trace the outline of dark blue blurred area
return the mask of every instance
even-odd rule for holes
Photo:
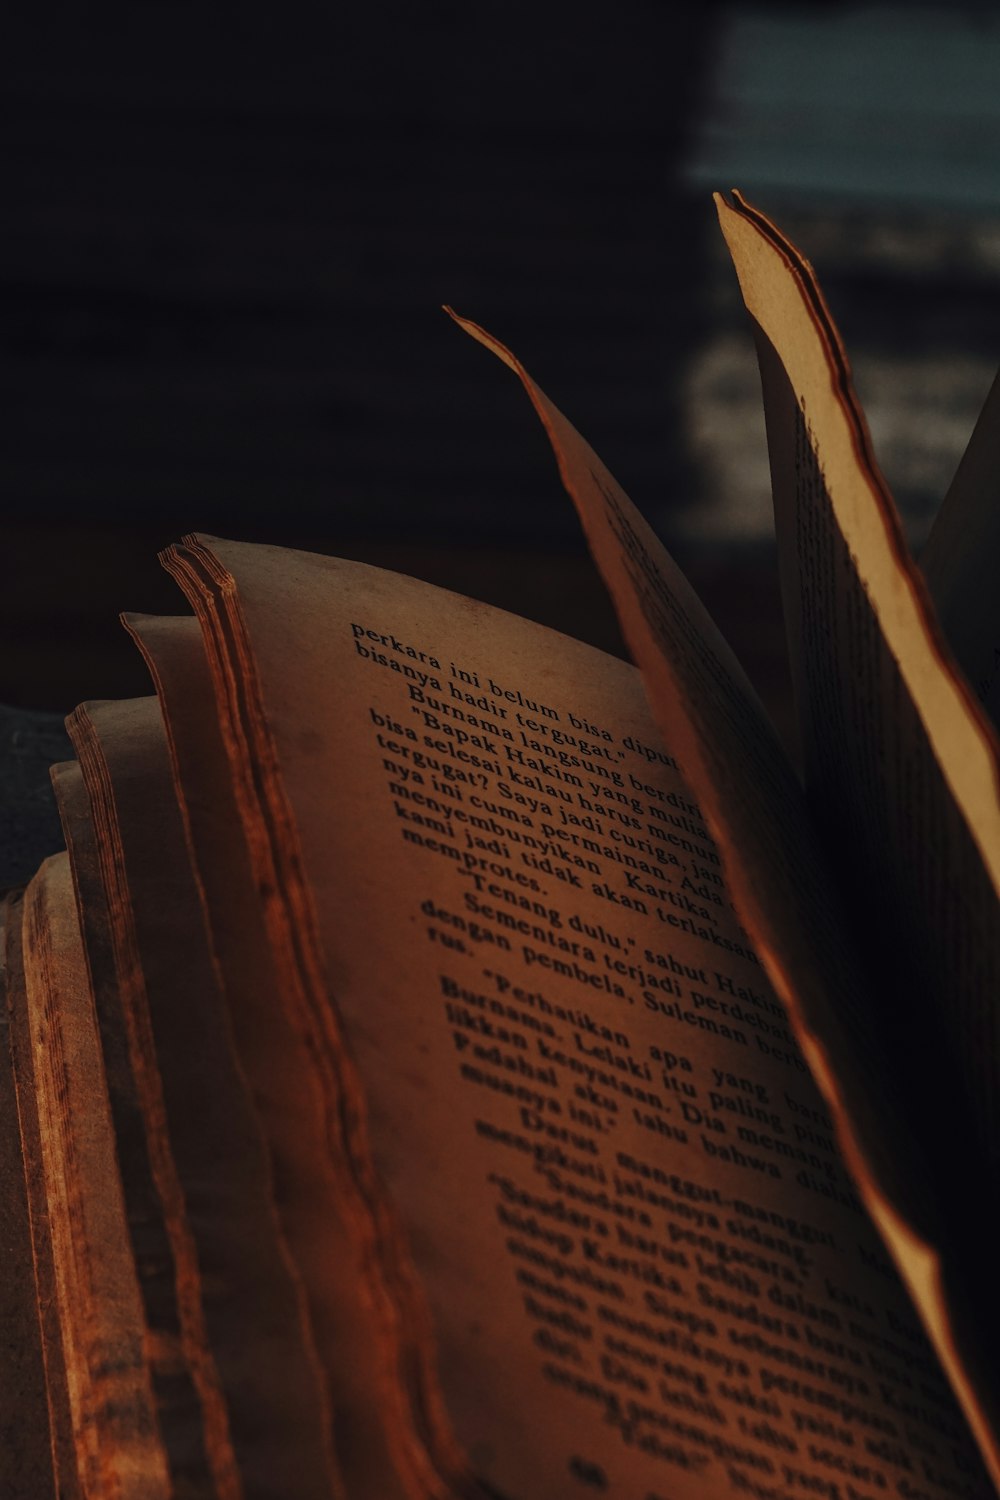
[[[652,2],[603,7],[506,1],[501,4],[234,7],[103,5],[97,31],[89,10],[23,10],[7,65],[7,230],[0,253],[4,314],[4,401],[15,422],[4,487],[21,503],[46,506],[53,520],[128,520],[141,512],[211,528],[370,530],[374,524],[478,538],[537,536],[540,444],[509,384],[440,314],[446,300],[509,339],[581,418],[604,419],[641,483],[664,473],[660,388],[676,343],[690,336],[689,300],[669,288],[670,262],[695,263],[679,244],[670,193],[709,43],[711,10],[696,10],[685,24]],[[540,525],[548,541],[572,532],[564,507]]]
[[[114,620],[119,609],[178,609],[179,599],[155,565],[155,550],[191,528],[369,557],[566,625],[620,650],[543,437],[510,373],[463,337],[439,309],[446,300],[505,339],[615,471],[737,633],[758,679],[779,670],[780,624],[767,547],[767,479],[752,347],[714,221],[709,188],[741,186],[803,243],[841,321],[886,466],[917,537],[943,487],[990,376],[1000,329],[999,105],[985,82],[999,36],[991,9],[812,5],[667,7],[658,1],[234,6],[115,3],[16,8],[2,22],[5,235],[0,240],[0,376],[5,412],[1,702],[56,709],[83,698],[149,690]]]

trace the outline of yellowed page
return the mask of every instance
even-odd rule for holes
[[[720,844],[735,905],[753,936],[771,981],[790,1009],[813,1068],[821,1054],[838,1059],[836,1096],[829,1101],[844,1132],[849,1115],[878,1177],[892,1183],[916,1218],[934,1216],[934,1188],[917,1169],[902,1080],[887,1070],[873,1027],[872,995],[863,952],[852,934],[845,907],[795,773],[739,663],[683,575],[610,472],[509,351],[476,325],[457,317],[456,322],[516,371],[547,430],[564,482],[577,507],[594,556],[608,586],[663,735],[669,740]],[[842,1144],[850,1157],[854,1149],[845,1134]]]
[[[997,1165],[1000,1158],[1000,1012],[996,1003],[1000,978],[1000,814],[996,734],[950,653],[874,459],[842,347],[809,266],[764,218],[738,201],[736,209],[717,201],[749,310],[758,326],[785,599],[811,806],[840,870],[842,888],[857,895],[850,912],[875,978],[886,1055],[902,1061],[914,1134],[923,1132],[927,1171],[939,1182],[943,1211],[938,1225],[917,1227],[924,1313],[997,1476],[1000,1472],[994,1352],[1000,1324],[991,1246],[980,1226],[997,1219]],[[914,1261],[913,1232],[895,1237],[899,1257]],[[935,1108],[927,1108],[928,1079],[933,1079]]]
[[[720,836],[734,900],[789,1011],[815,1077],[822,1087],[844,1152],[866,1203],[892,1248],[990,1465],[999,1477],[990,1364],[994,1310],[976,1297],[980,1328],[963,1288],[971,1275],[986,1287],[988,1247],[979,1230],[982,1187],[989,1186],[967,1100],[967,1082],[918,1016],[921,1063],[900,1066],[900,1052],[913,1042],[885,1004],[908,993],[886,964],[887,945],[859,920],[849,901],[859,882],[837,880],[837,860],[850,862],[851,845],[833,817],[829,838],[817,828],[744,676],[673,562],[600,461],[514,359],[486,333],[461,319],[457,320],[518,372],[550,435],[565,483],[573,496],[659,716]],[[892,902],[892,872],[861,886]],[[939,1102],[932,1112],[926,1105],[929,1075]],[[955,1324],[961,1324],[962,1358],[956,1351]],[[949,1312],[944,1313],[943,1284],[949,1277]],[[942,1262],[939,1247],[947,1237],[952,1253]]]
[[[195,538],[168,558],[204,622],[233,769],[284,985],[339,1119],[326,1148],[349,1162],[350,1207],[370,1240],[372,1280],[413,1456],[412,1493],[490,1492],[525,1500],[578,1496],[593,1487],[629,1500],[747,1494],[882,1493],[914,1480],[928,1495],[990,1491],[935,1362],[837,1157],[832,1126],[761,965],[735,917],[706,820],[653,726],[637,672],[551,632],[402,578],[323,558]]]
[[[1000,973],[1000,825],[995,736],[951,660],[872,454],[863,419],[851,391],[847,363],[811,276],[771,227],[720,202],[720,211],[751,313],[787,371],[788,385],[769,406],[784,405],[776,452],[778,525],[793,664],[802,718],[808,794],[820,820],[851,829],[850,863],[856,881],[891,884],[882,924],[894,948],[892,959],[931,1016],[949,1017],[943,1045],[953,1051],[973,1108],[981,1155],[994,1163],[1000,1155],[998,1076],[1000,1025],[995,999]]]
[[[98,1036],[67,855],[49,858],[26,890],[24,917],[24,972],[31,1073],[21,1072],[17,1086],[31,1090],[38,1117],[41,1166],[70,1417],[80,1493],[97,1500],[110,1495],[155,1500],[171,1493],[167,1464],[158,1430],[145,1353],[145,1323],[115,1160],[115,1149]]]
[[[920,557],[920,565],[945,636],[964,673],[995,724],[1000,720],[1000,589],[997,585],[997,570],[1000,559],[1000,377],[993,384],[973,434]]]

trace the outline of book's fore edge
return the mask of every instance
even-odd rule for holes
[[[23,887],[11,887],[0,901],[0,982],[3,1016],[0,1022],[0,1041],[5,1053],[2,1064],[9,1076],[11,1124],[17,1132],[11,1149],[18,1155],[20,1178],[17,1210],[23,1212],[34,1299],[24,1313],[32,1343],[37,1342],[40,1382],[37,1391],[21,1384],[10,1420],[34,1447],[34,1457],[21,1465],[16,1479],[6,1460],[12,1458],[13,1441],[0,1470],[11,1496],[31,1500],[78,1500],[61,1336],[52,1287],[51,1246],[47,1241],[47,1223],[39,1196],[37,1123],[32,1082],[25,1072],[30,1065],[23,964]],[[25,1404],[38,1397],[37,1408]]]
[[[122,1500],[168,1500],[169,1480],[157,1430],[145,1356],[138,1288],[125,1244],[122,1201],[114,1168],[114,1135],[110,1119],[99,1039],[66,853],[47,858],[26,890],[24,924],[25,1006],[46,1213],[53,1253],[53,1290],[60,1323],[77,1478],[85,1496],[117,1495]]]
[[[159,705],[172,783],[195,900],[198,904],[210,965],[220,1001],[221,1019],[228,1042],[230,1062],[245,1099],[248,1118],[252,1118],[258,1134],[266,1188],[264,1195],[268,1228],[294,1300],[296,1329],[304,1362],[311,1374],[319,1434],[317,1446],[309,1450],[314,1468],[309,1472],[316,1482],[321,1474],[333,1500],[343,1500],[345,1493],[334,1445],[331,1413],[302,1276],[289,1247],[278,1208],[275,1169],[268,1141],[253,1101],[253,1089],[234,1035],[241,995],[230,993],[230,981],[221,958],[210,909],[210,899],[199,857],[175,727],[168,706],[171,694],[165,690],[175,670],[168,670],[165,682],[162,658],[162,632],[192,632],[191,648],[203,656],[201,631],[194,616],[155,616],[131,612],[120,615],[120,622],[136,646],[150,674]],[[186,687],[192,663],[189,655],[184,658],[184,676],[177,688]],[[239,1419],[234,1411],[234,1442],[239,1451],[241,1434],[235,1431]],[[232,829],[234,838],[242,837],[242,824]]]
[[[749,877],[744,879],[741,860],[733,858],[733,842],[724,825],[717,823],[703,807],[725,858],[727,881],[772,985],[789,1013],[797,1040],[833,1118],[838,1145],[867,1210],[881,1232],[917,1307],[928,1285],[941,1283],[942,1270],[936,1250],[915,1233],[883,1186],[879,1173],[875,1170],[869,1142],[863,1130],[860,1134],[832,1056],[845,1051],[841,1044],[831,1049],[829,1038],[821,1034],[800,997],[798,987],[783,955],[765,938],[759,923],[752,919],[756,906]],[[956,1360],[954,1339],[942,1337],[942,1319],[920,1315],[963,1409],[999,1493],[1000,1469],[990,1427]],[[549,403],[518,359],[499,341],[480,326],[444,308],[464,330],[501,359],[521,381],[552,443],[564,484],[575,504],[577,499]],[[615,599],[622,628],[652,697],[651,679],[640,650]],[[709,788],[699,783],[712,773],[686,766],[685,774],[690,776],[699,802]],[[589,527],[584,521],[584,530],[593,551]],[[706,799],[714,806],[714,795]]]
[[[112,782],[86,705],[80,705],[66,720],[92,804],[100,871],[110,918],[111,935],[131,1065],[141,1103],[151,1170],[161,1204],[173,1258],[181,1345],[199,1403],[205,1458],[217,1500],[243,1500],[243,1484],[230,1438],[228,1412],[206,1330],[200,1294],[200,1270],[196,1248],[172,1154],[139,951],[133,923],[127,873],[117,825]]]
[[[492,1487],[475,1475],[453,1434],[437,1380],[431,1318],[390,1197],[375,1171],[368,1140],[365,1096],[342,1032],[336,1001],[327,982],[317,920],[291,807],[283,786],[253,654],[234,579],[197,534],[191,534],[159,556],[192,605],[205,632],[206,652],[216,689],[219,718],[250,854],[265,898],[263,914],[279,971],[287,978],[281,996],[294,1025],[311,1052],[325,1105],[328,1162],[343,1192],[348,1218],[358,1232],[369,1292],[389,1364],[382,1381],[392,1413],[385,1425],[398,1468],[410,1492],[435,1500],[504,1500]]]
[[[939,1248],[916,1229],[872,1166],[870,1151],[855,1129],[830,1052],[821,1036],[803,1033],[798,1039],[844,1138],[843,1147],[866,1208],[879,1231],[906,1286],[929,1339],[961,1407],[994,1484],[1000,1494],[1000,1407],[991,1392],[991,1375],[960,1349],[961,1335],[956,1322],[955,1293],[962,1294]],[[734,189],[732,204],[718,192],[714,196],[724,232],[726,212],[737,215],[753,226],[777,254],[794,279],[826,355],[832,386],[849,427],[860,474],[869,490],[899,576],[908,589],[929,648],[939,668],[953,686],[992,763],[994,793],[1000,800],[1000,739],[946,641],[927,585],[906,543],[899,513],[876,459],[867,422],[855,392],[847,354],[810,263],[761,210],[755,209]],[[961,808],[999,895],[997,872],[992,869],[965,808]],[[802,1016],[791,984],[782,995],[794,1019]],[[924,714],[914,701],[940,765]],[[903,669],[891,643],[882,635],[888,650]],[[953,790],[951,778],[944,772],[947,785]],[[882,616],[874,605],[881,631]]]
[[[123,995],[118,983],[111,917],[101,871],[90,796],[79,760],[53,765],[50,774],[68,853],[101,1047],[126,1216],[143,1307],[147,1359],[159,1427],[169,1469],[180,1490],[191,1484],[194,1475],[204,1488],[208,1475],[198,1397],[183,1349],[172,1246],[151,1161],[142,1104],[133,1069]]]
[[[46,1381],[56,1494],[84,1500],[85,1492],[76,1441],[65,1343],[56,1280],[55,1257],[43,1162],[34,1053],[24,965],[24,893],[18,899],[18,920],[8,928],[8,1001],[10,1008],[10,1041],[26,1183]]]

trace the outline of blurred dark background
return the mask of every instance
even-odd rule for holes
[[[711,206],[710,189],[737,186],[774,217],[813,260],[848,345],[878,451],[917,547],[948,482],[994,370],[1000,338],[1000,23],[994,6],[698,5],[687,10],[651,0],[480,3],[219,5],[120,3],[16,7],[2,21],[4,234],[0,243],[4,429],[0,705],[62,712],[80,699],[148,691],[142,667],[116,622],[119,609],[178,610],[181,600],[154,560],[157,549],[191,529],[328,550],[417,573],[622,649],[540,429],[512,375],[463,336],[439,310],[446,300],[502,337],[600,453],[691,573],[787,733],[790,722],[769,528],[766,459],[752,346]]]

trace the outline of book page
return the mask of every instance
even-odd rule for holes
[[[698,795],[720,847],[733,900],[755,942],[770,979],[790,1011],[814,1072],[822,1073],[844,1148],[856,1170],[854,1137],[863,1142],[867,1167],[919,1223],[935,1218],[934,1187],[921,1170],[899,1071],[888,1068],[873,1022],[874,1007],[864,955],[853,936],[846,908],[793,768],[740,665],[677,566],[604,464],[508,350],[482,329],[452,313],[459,325],[516,371],[547,430],[565,485],[576,505],[593,554],[616,605],[625,637],[639,666],[656,717]]]
[[[1000,1319],[990,1245],[980,1226],[996,1219],[996,1167],[1000,1149],[1000,1020],[996,1000],[1000,978],[1000,814],[996,734],[952,658],[918,571],[907,553],[896,513],[878,470],[843,351],[809,267],[766,220],[740,201],[735,209],[717,202],[750,313],[756,322],[769,435],[784,599],[800,713],[809,803],[830,850],[873,976],[885,1053],[903,1074],[911,1095],[907,1111],[929,1173],[937,1180],[944,1212],[930,1239],[940,1256],[935,1299],[923,1305],[984,1444],[1000,1474],[995,1434],[1000,1428],[992,1363]],[[926,1107],[931,1079],[936,1108]]]
[[[370,1234],[372,1286],[407,1407],[410,1443],[423,1449],[437,1493],[495,1493],[533,1500],[601,1492],[634,1500],[743,1494],[870,1496],[912,1481],[929,1495],[990,1493],[956,1408],[838,1157],[831,1122],[752,944],[738,923],[706,818],[653,725],[637,672],[563,637],[413,581],[325,558],[194,538],[167,558],[203,620],[234,776],[281,969],[283,1004],[301,987],[300,1017],[346,1124],[327,1147],[345,1154],[356,1186],[349,1207]]]
[[[993,384],[964,455],[920,556],[920,567],[946,639],[974,691],[996,725],[1000,720],[1000,590],[995,582],[1000,551],[1000,507],[998,491],[1000,468],[1000,377]]]
[[[977,1253],[987,1248],[975,1230],[978,1203],[973,1190],[983,1183],[983,1120],[973,1120],[968,1105],[968,1079],[940,1047],[928,1059],[942,1106],[932,1114],[925,1107],[926,1067],[899,1067],[899,1033],[885,1002],[900,993],[897,974],[887,973],[887,943],[877,944],[849,901],[861,874],[888,905],[893,899],[892,871],[873,879],[839,833],[835,804],[828,838],[822,836],[743,674],[672,560],[599,459],[503,346],[475,325],[456,319],[517,372],[549,433],[564,482],[575,500],[593,552],[618,607],[624,633],[639,663],[662,726],[674,739],[688,778],[707,808],[725,854],[727,874],[737,907],[757,942],[772,981],[787,1004],[814,1074],[821,1084],[843,1150],[865,1200],[903,1269],[984,1451],[1000,1477],[986,1364],[992,1339],[965,1332],[961,1362],[955,1350],[954,1322],[967,1320],[961,1289]],[[948,1234],[963,1253],[960,1265],[952,1258],[951,1310],[943,1314],[941,1242]],[[986,966],[996,938],[996,929],[985,936]],[[980,1057],[976,1076],[980,1085],[990,1063]],[[932,839],[922,850],[925,866]]]

